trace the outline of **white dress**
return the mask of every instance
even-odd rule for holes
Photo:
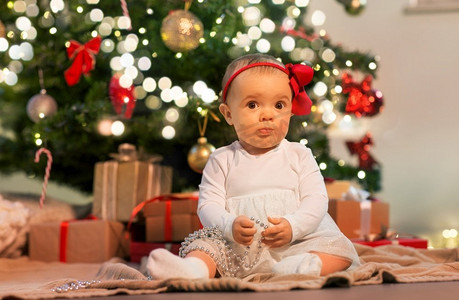
[[[271,272],[274,264],[289,256],[307,252],[319,252],[339,256],[352,262],[352,267],[359,265],[359,258],[351,242],[343,235],[327,212],[328,206],[328,199],[323,178],[310,150],[301,144],[283,140],[278,147],[262,155],[252,155],[245,151],[237,141],[228,146],[217,149],[211,156],[204,170],[200,190],[198,213],[204,228],[190,235],[182,245],[180,256],[184,256],[191,251],[198,250],[208,253],[215,260],[219,273],[223,276],[233,276],[241,278],[254,273]],[[282,217],[288,220],[292,228],[292,239],[290,243],[280,248],[270,248],[261,243],[260,233],[265,226],[269,226],[268,217]],[[235,218],[241,214],[253,219],[256,223],[258,231],[250,248],[235,243],[232,234],[232,225]]]

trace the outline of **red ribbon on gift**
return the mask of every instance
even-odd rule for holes
[[[59,261],[62,262],[66,262],[67,260],[67,247],[68,233],[68,229],[69,221],[62,221],[60,227],[60,238],[59,257]]]
[[[172,205],[171,200],[167,200],[165,204],[166,204],[165,211],[165,218],[164,237],[165,241],[171,241],[172,239],[172,224],[171,209]]]
[[[172,201],[179,200],[198,200],[199,198],[198,196],[194,196],[189,194],[178,196],[178,194],[166,194],[149,199],[142,202],[135,207],[132,212],[130,218],[128,222],[127,227],[125,238],[129,239],[130,228],[134,219],[138,213],[142,210],[147,203],[165,201],[165,218],[164,237],[166,242],[172,240],[172,208],[171,210],[172,205]]]
[[[60,225],[59,256],[59,261],[62,262],[67,262],[67,251],[68,235],[68,231],[69,223],[72,222],[79,221],[77,220],[70,220],[66,221],[62,221]],[[95,220],[98,218],[92,215],[87,216],[84,220]]]
[[[82,74],[89,74],[90,71],[94,69],[95,65],[95,55],[100,51],[101,37],[97,36],[86,43],[87,44],[82,45],[78,42],[74,40],[70,40],[70,45],[67,49],[67,54],[70,60],[74,59],[72,65],[66,70],[64,74],[66,81],[69,86],[72,86],[79,82],[80,78]]]

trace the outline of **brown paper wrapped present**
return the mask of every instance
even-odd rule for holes
[[[148,202],[143,209],[143,213],[145,217],[146,227],[146,242],[182,242],[187,235],[202,227],[201,226],[197,213],[198,198],[196,194],[173,194],[173,195],[160,198],[155,201]]]
[[[143,160],[138,156],[136,152],[129,152],[129,154],[123,154],[124,147],[132,147],[132,145],[121,144],[119,154],[111,155],[117,160],[96,163],[94,177],[94,191],[93,214],[102,219],[107,220],[128,221],[132,211],[139,203],[159,195],[170,193],[172,186],[172,168],[167,166],[163,166],[156,162],[161,158],[156,157]]]
[[[389,205],[387,202],[379,201],[368,201],[338,200],[330,200],[329,205],[328,212],[345,236],[351,239],[358,238],[365,238],[366,235],[375,234],[380,234],[383,228],[389,228]]]
[[[343,199],[344,199],[344,195],[348,192],[351,187],[357,188],[358,190],[359,186],[358,184],[351,181],[345,180],[327,180],[325,184],[329,200],[330,199],[336,200]]]
[[[31,226],[29,236],[29,256],[31,260],[52,261],[58,261],[71,263],[82,262],[93,263],[106,261],[114,257],[122,257],[127,256],[127,243],[123,235],[124,225],[119,222],[100,220],[76,220],[67,222],[59,222],[39,223]]]
[[[360,203],[356,201],[352,201],[338,200],[331,199],[329,202],[328,212],[344,235],[349,238],[355,238],[360,237]]]
[[[147,217],[145,221],[146,223],[146,242],[181,242],[191,233],[200,228],[200,223],[199,219],[197,215],[183,214],[175,214],[170,216],[170,224],[165,220],[168,219],[164,216]]]

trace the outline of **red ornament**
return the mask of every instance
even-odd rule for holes
[[[101,37],[97,36],[86,43],[87,44],[82,45],[76,41],[72,40],[70,41],[70,45],[67,49],[67,54],[70,60],[74,59],[72,65],[66,70],[64,74],[66,81],[69,86],[72,86],[79,82],[80,78],[82,74],[89,74],[90,71],[94,69],[95,65],[95,55],[100,51]]]
[[[371,75],[367,75],[364,79],[360,84],[354,82],[352,77],[349,73],[344,73],[342,77],[342,82],[343,94],[348,94],[347,104],[345,109],[347,113],[352,113],[359,118],[363,116],[373,116],[377,114],[382,110],[383,102],[383,97],[381,92],[377,90],[371,88],[372,79],[373,79]]]
[[[370,146],[374,145],[373,144],[371,133],[367,133],[360,142],[347,141],[346,144],[349,150],[352,155],[357,154],[359,159],[359,168],[366,170],[373,170],[374,165],[379,165],[378,163],[369,153]]]
[[[122,115],[126,118],[131,118],[135,106],[134,87],[133,85],[127,88],[121,87],[119,80],[119,75],[115,74],[110,80],[109,89],[109,96],[115,110],[118,115]]]

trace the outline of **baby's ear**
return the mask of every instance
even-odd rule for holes
[[[224,117],[226,121],[229,125],[233,125],[230,108],[229,107],[226,103],[223,103],[219,105],[219,110]]]

